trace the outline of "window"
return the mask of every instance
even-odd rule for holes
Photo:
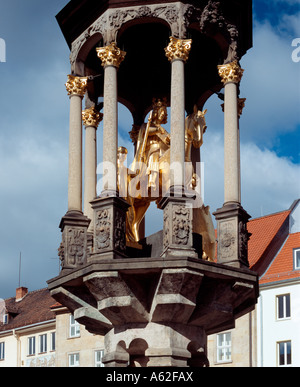
[[[71,315],[70,318],[70,337],[76,337],[80,336],[80,324],[75,320],[73,315]]]
[[[6,325],[8,324],[8,316],[9,318],[8,314],[4,314],[3,317],[3,324]]]
[[[50,342],[51,346],[51,351],[55,351],[56,349],[55,343],[56,337],[55,331],[54,333],[53,331],[50,336],[51,338],[51,344]]]
[[[217,362],[227,362],[231,361],[231,334],[229,331],[228,333],[218,334],[217,337]]]
[[[35,355],[36,350],[35,345],[35,337],[29,337],[28,340],[28,354],[29,356],[34,355]]]
[[[69,367],[79,367],[79,353],[74,353],[69,355]]]
[[[281,366],[287,366],[292,364],[291,353],[291,341],[287,341],[285,342],[281,342],[277,343],[278,345],[278,365]]]
[[[300,249],[296,249],[295,251],[294,249],[294,269],[296,270],[300,270]]]
[[[4,360],[5,358],[5,344],[6,343],[2,342],[0,344],[0,360]]]
[[[104,364],[102,363],[102,359],[104,355],[104,351],[102,350],[99,350],[95,351],[95,367],[104,367]]]
[[[289,318],[291,317],[291,315],[290,294],[287,294],[283,295],[277,296],[277,320]]]
[[[39,351],[40,353],[44,353],[47,352],[47,335],[45,334],[39,336],[40,341],[39,342]]]

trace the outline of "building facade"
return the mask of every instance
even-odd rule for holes
[[[66,308],[56,303],[52,308],[56,314],[56,367],[103,367],[102,358],[104,354],[104,337],[102,336],[91,334],[81,325],[73,317]]]
[[[54,301],[50,296],[47,289],[35,291],[29,293],[27,288],[21,287],[16,290],[16,297],[5,300],[5,306],[2,311],[1,315],[0,334],[0,367],[54,367],[56,360],[56,323],[55,314],[50,308]]]
[[[255,311],[237,320],[235,329],[223,332],[217,335],[210,336],[208,342],[208,350],[211,367],[252,367],[300,367],[300,332],[299,328],[300,316],[300,202],[298,198],[288,210],[251,220],[248,225],[248,230],[252,234],[249,243],[249,260],[251,269],[257,271],[259,275],[260,294]]]
[[[27,288],[17,288],[16,297],[5,300],[5,307],[1,309],[0,340],[0,367],[99,367],[103,366],[101,361],[103,356],[104,340],[103,336],[95,336],[86,331],[84,327],[76,322],[68,310],[55,302],[46,289],[29,292]]]

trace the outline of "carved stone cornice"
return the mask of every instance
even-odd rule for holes
[[[85,95],[87,87],[87,82],[88,78],[86,77],[81,77],[70,75],[68,75],[68,80],[66,84],[65,85],[69,96],[74,95],[78,95],[82,97]]]
[[[169,61],[177,60],[178,59],[184,61],[185,63],[188,59],[191,47],[192,41],[191,39],[180,39],[172,37],[170,37],[170,41],[169,45],[165,48],[165,52],[167,57]]]
[[[86,127],[92,126],[97,128],[99,124],[102,120],[103,118],[103,114],[98,112],[95,108],[96,107],[92,107],[88,109],[87,109],[82,112],[82,119],[85,126]]]
[[[103,68],[104,67],[109,66],[113,66],[117,68],[119,68],[120,64],[121,64],[125,57],[126,53],[117,47],[115,42],[112,42],[111,44],[105,47],[101,47],[96,49],[98,57],[101,59]]]
[[[241,81],[243,74],[244,70],[239,66],[237,61],[233,61],[233,62],[227,64],[219,65],[218,68],[219,75],[221,78],[224,85],[229,82],[238,83]]]

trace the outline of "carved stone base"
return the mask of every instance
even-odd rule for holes
[[[218,245],[218,263],[222,263],[228,265],[240,268],[249,267],[248,256],[248,242],[250,235],[247,230],[247,223],[250,217],[250,216],[239,204],[226,204],[220,209],[219,209],[213,214],[217,221]]]
[[[94,213],[94,235],[93,254],[90,255],[89,262],[93,262],[97,261],[97,257],[110,257],[114,258],[121,257],[125,257],[126,247],[126,215],[129,205],[124,199],[114,196],[110,196],[106,197],[99,197],[91,202]]]
[[[65,272],[67,270],[72,270],[80,267],[86,264],[87,260],[87,230],[90,223],[90,219],[83,215],[82,213],[73,211],[75,212],[68,212],[62,219],[60,224],[60,228],[62,232],[62,242],[59,249],[59,254],[61,261],[62,270]]]
[[[177,257],[184,255],[197,258],[199,256],[193,247],[193,197],[187,197],[182,190],[178,190],[178,192],[171,191],[160,201],[160,207],[164,212],[163,246],[162,257],[171,256]]]
[[[206,343],[207,339],[204,330],[198,327],[192,327],[185,325],[173,324],[163,325],[152,322],[146,325],[137,324],[133,327],[128,327],[125,332],[122,330],[112,330],[105,336],[105,343],[106,353],[102,361],[106,367],[125,367],[129,366],[136,367],[188,367],[192,362],[195,366],[202,367],[209,364],[206,355]]]

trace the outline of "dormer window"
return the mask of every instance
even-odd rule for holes
[[[294,269],[296,270],[300,270],[300,248],[296,249],[294,249]]]
[[[9,318],[8,314],[4,314],[3,317],[3,321],[2,321],[4,325],[7,325],[8,323]]]

